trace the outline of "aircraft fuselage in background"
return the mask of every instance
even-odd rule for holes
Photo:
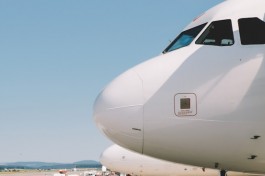
[[[180,164],[166,161],[147,156],[125,149],[117,145],[113,145],[108,148],[101,154],[100,159],[101,164],[105,166],[112,171],[122,173],[126,175],[151,176],[208,176],[219,176],[219,171],[215,169],[202,168],[198,167]],[[247,173],[233,172],[228,172],[228,176],[250,176],[252,175]],[[259,175],[254,175],[257,176]]]

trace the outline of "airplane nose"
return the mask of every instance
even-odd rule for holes
[[[99,95],[96,100],[94,106],[94,119],[99,129],[114,142],[120,145],[135,151],[142,153],[143,143],[143,105],[144,101],[143,90],[143,83],[141,79],[137,73],[133,70],[129,70],[121,75],[110,83]]]

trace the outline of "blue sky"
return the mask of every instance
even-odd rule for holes
[[[70,162],[86,159],[98,160],[100,153],[112,143],[97,128],[92,119],[93,109],[93,103],[97,95],[111,80],[124,71],[135,65],[159,54],[179,33],[189,22],[204,11],[223,1],[220,0],[160,0],[127,1],[119,0],[110,1],[106,0],[22,0],[0,0],[0,7],[0,141],[0,162],[27,161]]]

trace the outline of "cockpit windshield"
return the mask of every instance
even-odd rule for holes
[[[196,27],[192,28],[182,32],[167,48],[162,52],[165,53],[181,48],[189,45],[200,32],[204,27],[206,24],[207,23],[200,25]]]

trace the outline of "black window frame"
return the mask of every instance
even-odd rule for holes
[[[257,17],[251,17],[247,18],[242,18],[238,19],[238,25],[239,29],[240,39],[242,45],[264,45],[265,43],[265,22],[259,18]],[[258,30],[262,24],[261,30]],[[263,24],[261,23],[259,22],[263,22]],[[258,24],[259,23],[261,24]]]
[[[195,42],[195,44],[202,45],[213,46],[226,47],[231,46],[235,44],[235,40],[233,28],[232,21],[231,19],[224,19],[222,20],[212,21],[209,25],[204,31],[198,38]],[[219,26],[216,26],[220,28],[217,29],[217,32],[220,32],[220,34],[227,35],[228,38],[221,38],[223,37],[222,35],[216,36],[221,40],[216,41],[216,38],[212,38],[213,42],[209,43],[204,43],[207,38],[211,33],[211,29],[213,31],[215,30],[215,26],[216,24]],[[224,32],[223,30],[222,26],[222,24],[217,24],[218,23],[223,23],[225,22],[228,24],[225,24],[228,30]],[[222,44],[222,40],[226,40],[225,39],[233,41],[230,43],[232,44]],[[209,38],[208,40],[210,40]]]

